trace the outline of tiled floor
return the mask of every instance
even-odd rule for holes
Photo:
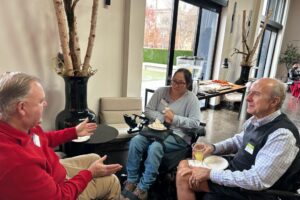
[[[238,118],[238,112],[226,109],[216,110],[211,109],[207,109],[202,111],[202,121],[206,123],[206,129],[207,133],[204,139],[210,143],[214,143],[225,139],[231,137],[236,133],[240,132],[242,125],[245,120],[245,109],[243,111],[240,118]],[[286,114],[296,126],[300,129],[300,102],[296,102],[298,100],[289,93],[288,93],[282,108],[282,112]],[[243,104],[244,109],[246,105],[247,104]]]

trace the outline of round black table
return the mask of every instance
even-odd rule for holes
[[[99,144],[103,143],[108,142],[114,139],[118,136],[118,130],[116,128],[103,124],[99,124],[98,123],[97,128],[94,132],[94,133],[87,142],[87,144]]]
[[[75,141],[68,142],[63,145],[64,153],[66,153],[67,157],[75,156],[88,153],[94,153],[96,148],[101,144],[108,142],[114,139],[118,136],[118,131],[116,128],[103,124],[97,124],[97,128],[91,136],[89,140],[81,142],[73,142]]]

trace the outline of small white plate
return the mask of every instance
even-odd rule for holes
[[[82,137],[78,137],[77,139],[71,140],[74,142],[84,142],[90,139],[90,136],[84,136]]]
[[[195,160],[188,160],[189,166],[196,167],[203,167],[211,169],[222,170],[227,168],[229,164],[227,160],[220,156],[219,156],[211,155],[213,156],[209,156],[204,159],[203,162]]]
[[[203,161],[203,165],[207,167],[207,168],[219,170],[225,169],[227,168],[229,164],[227,160],[224,158],[220,156],[217,156],[214,155],[206,157]]]
[[[202,162],[201,161],[189,159],[188,162],[189,166],[194,167],[207,167],[205,166],[204,166]]]
[[[152,124],[148,125],[149,128],[157,131],[164,131],[168,129],[165,127],[165,126],[161,128],[157,128],[152,126]]]

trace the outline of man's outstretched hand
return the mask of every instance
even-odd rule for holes
[[[94,162],[89,166],[88,170],[91,171],[93,177],[100,177],[107,176],[113,174],[122,169],[122,166],[119,164],[111,164],[107,165],[103,163],[106,159],[107,157],[106,155],[102,157]]]
[[[97,124],[95,123],[90,123],[88,122],[88,118],[85,119],[85,120],[80,123],[75,127],[76,131],[78,137],[87,136],[89,136],[93,134],[93,131],[95,131],[97,127]]]

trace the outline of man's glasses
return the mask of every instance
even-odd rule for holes
[[[172,80],[171,81],[172,86],[173,85],[184,86],[186,83],[182,81]]]

